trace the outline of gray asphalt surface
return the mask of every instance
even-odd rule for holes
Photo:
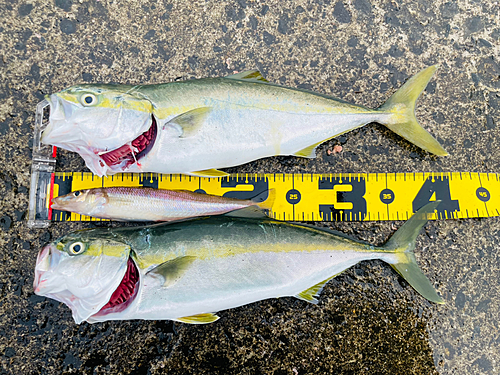
[[[160,83],[174,80],[228,75],[236,71],[258,68],[271,82],[317,91],[370,107],[380,106],[409,76],[436,62],[441,67],[420,99],[416,112],[420,121],[448,150],[451,156],[439,159],[421,151],[376,123],[331,140],[320,146],[315,161],[286,157],[269,158],[228,170],[232,172],[374,172],[459,171],[500,172],[499,131],[499,4],[493,1],[361,0],[339,1],[137,1],[7,0],[0,3],[0,238],[2,266],[0,270],[0,374],[80,373],[91,374],[229,373],[298,374],[326,373],[345,374],[496,374],[500,372],[499,291],[499,241],[500,222],[498,218],[441,221],[429,223],[417,243],[417,261],[447,302],[436,306],[419,297],[390,267],[379,262],[365,262],[340,275],[327,285],[317,307],[291,298],[264,301],[219,313],[222,319],[211,325],[193,326],[169,322],[133,321],[75,325],[67,306],[32,294],[33,273],[37,251],[47,242],[71,230],[91,224],[57,224],[46,230],[31,230],[25,227],[35,106],[45,95],[78,83]],[[384,242],[403,222],[333,223],[329,226],[376,245]],[[57,170],[84,170],[84,164],[78,156],[62,152]],[[343,145],[341,154],[327,153],[336,145]]]

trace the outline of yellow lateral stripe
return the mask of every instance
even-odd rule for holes
[[[137,187],[146,186],[162,189],[197,191],[220,196],[224,195],[236,198],[249,199],[269,189],[276,190],[276,197],[270,215],[274,219],[289,221],[361,221],[384,220],[406,220],[417,210],[430,201],[442,200],[435,218],[444,219],[487,217],[500,216],[500,174],[492,173],[461,172],[445,173],[361,173],[327,174],[235,174],[227,177],[209,178],[181,175],[161,175],[153,173],[137,174],[126,173],[100,178],[90,173],[72,172],[57,172],[55,176],[54,197],[73,191],[98,187],[127,186]],[[75,214],[56,213],[52,219],[58,221],[95,221],[100,220]]]

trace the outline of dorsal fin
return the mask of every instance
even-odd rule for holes
[[[248,82],[265,83],[269,82],[268,80],[263,77],[261,73],[257,70],[247,70],[249,71],[245,71],[231,75],[225,77],[225,78],[230,79],[247,81]]]

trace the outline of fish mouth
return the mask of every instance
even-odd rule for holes
[[[102,307],[99,312],[93,315],[95,317],[99,317],[114,313],[118,313],[123,311],[130,305],[137,295],[140,278],[138,269],[131,257],[128,257],[127,269],[123,277],[121,282],[111,296],[107,304]]]
[[[35,293],[39,293],[41,289],[43,284],[46,283],[46,279],[44,278],[44,274],[49,270],[50,266],[50,256],[52,251],[51,245],[47,245],[40,251],[37,257],[35,271],[35,275],[34,282],[33,286]]]
[[[53,198],[51,202],[51,209],[56,210],[66,211],[67,209],[62,203],[60,197],[55,197],[57,198]]]
[[[99,159],[102,168],[104,164],[110,167],[119,165],[124,170],[132,164],[137,163],[140,167],[139,161],[150,152],[154,145],[157,137],[157,122],[153,114],[151,117],[151,125],[149,129],[130,142],[114,150],[106,152],[98,152]]]

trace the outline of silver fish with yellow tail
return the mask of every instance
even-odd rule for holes
[[[79,153],[93,173],[100,176],[124,172],[182,173],[199,176],[218,177],[227,175],[217,169],[240,165],[257,159],[278,155],[292,155],[313,159],[318,145],[338,135],[372,122],[378,122],[419,147],[431,153],[442,156],[448,154],[438,142],[419,125],[414,113],[416,100],[436,70],[436,66],[431,66],[412,77],[378,109],[371,109],[342,101],[329,96],[268,83],[258,71],[248,71],[222,78],[210,78],[151,85],[108,85],[88,84],[74,86],[49,96],[50,110],[49,123],[42,135],[41,142]]]
[[[348,268],[364,260],[379,259],[388,263],[421,295],[432,302],[443,303],[442,299],[419,268],[413,253],[416,237],[440,202],[432,202],[420,209],[381,248],[360,242],[333,231],[277,221],[220,216],[142,227],[114,228],[99,228],[71,233],[45,246],[38,255],[35,271],[34,293],[63,302],[71,309],[76,323],[131,319],[161,320],[166,319],[188,323],[209,323],[218,319],[216,312],[270,298],[292,296],[313,303],[327,282]]]

